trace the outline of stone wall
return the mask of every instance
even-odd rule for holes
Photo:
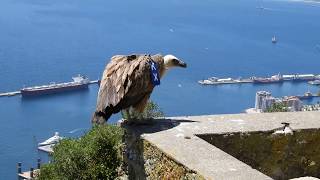
[[[276,180],[288,179],[306,176],[320,177],[320,129],[307,129],[303,130],[298,130],[290,134],[273,134],[274,131],[237,133],[217,134],[209,134],[197,135],[201,138],[254,168]]]
[[[156,179],[171,179],[196,180],[200,180],[204,179],[202,176],[179,163],[164,153],[155,146],[146,140],[140,137],[140,134],[134,131],[132,127],[125,127],[126,131],[125,141],[125,145],[124,160],[127,168],[128,174],[129,179],[140,179],[138,180],[147,179],[153,180]]]

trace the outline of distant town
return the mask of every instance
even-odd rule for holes
[[[304,99],[310,99],[314,97],[318,97],[320,96],[320,92],[316,94],[312,94],[311,92],[307,92],[303,95],[293,96],[285,96],[281,98],[279,98],[273,97],[271,93],[267,91],[259,91],[256,93],[255,102],[255,106],[254,108],[250,108],[245,110],[246,113],[254,113],[275,112],[284,112],[305,111],[316,111],[320,110],[320,104],[318,101],[316,104],[310,105],[304,105],[302,101]]]

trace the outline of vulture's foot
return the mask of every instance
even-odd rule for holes
[[[130,120],[128,119],[123,119],[121,123],[121,124],[126,125],[133,125],[131,126],[138,125],[153,125],[155,123],[154,119],[150,118],[131,118]]]
[[[152,118],[143,118],[141,117],[137,119],[133,122],[137,125],[150,125],[154,124],[154,119]]]

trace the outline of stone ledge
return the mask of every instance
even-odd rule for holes
[[[283,127],[282,122],[290,123],[290,127],[294,130],[316,128],[320,128],[320,112],[291,112],[289,113],[272,113],[250,114],[217,115],[197,116],[174,117],[163,120],[157,120],[153,125],[139,126],[134,126],[130,127],[138,136],[150,143],[177,162],[207,179],[220,179],[218,180],[229,179],[245,180],[252,179],[272,179],[253,168],[203,140],[195,135],[200,134],[220,134],[238,132],[271,131]]]
[[[124,158],[125,163],[128,170],[129,179],[148,179],[152,180],[157,179],[161,180],[164,179],[173,179],[196,180],[204,180],[205,178],[200,175],[196,172],[179,163],[173,158],[168,155],[146,140],[142,139],[139,134],[136,134],[135,128],[126,127],[126,138],[125,136],[126,152]]]

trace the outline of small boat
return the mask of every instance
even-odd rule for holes
[[[307,82],[312,85],[320,85],[320,80],[316,80],[312,81]]]
[[[54,136],[51,137],[43,142],[39,143],[38,142],[38,146],[44,146],[49,145],[56,144],[63,138],[61,137],[60,137],[58,132],[55,132]]]
[[[303,94],[305,95],[299,96],[298,97],[299,99],[304,100],[308,99],[312,99],[314,96],[310,91],[308,91]]]
[[[273,44],[277,43],[277,40],[275,36],[273,36],[272,39],[272,43],[275,43]]]

